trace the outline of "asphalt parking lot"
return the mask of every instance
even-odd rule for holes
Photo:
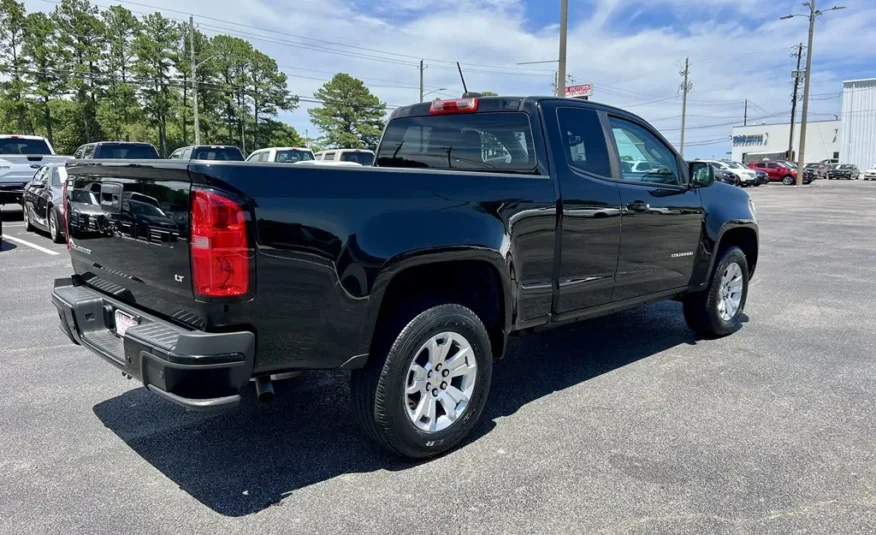
[[[876,283],[876,183],[819,181],[803,189],[773,185],[751,189],[761,227],[761,255],[741,331],[720,340],[698,340],[686,329],[678,303],[663,303],[566,328],[512,340],[507,357],[496,365],[488,407],[466,446],[425,464],[400,461],[378,450],[353,427],[344,373],[313,374],[277,384],[277,402],[259,406],[251,395],[238,411],[211,414],[189,413],[150,394],[62,335],[50,297],[53,278],[70,275],[66,249],[40,234],[24,232],[19,212],[3,209],[5,239],[0,256],[0,534],[301,533],[712,533],[876,533]]]

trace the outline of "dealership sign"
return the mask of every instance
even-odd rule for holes
[[[568,86],[565,89],[565,97],[590,97],[592,92],[592,85],[588,83],[589,84],[583,84]]]
[[[765,145],[768,141],[769,134],[759,134],[755,135],[738,135],[732,137],[732,141],[733,145]]]

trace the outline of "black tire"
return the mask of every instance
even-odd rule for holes
[[[737,329],[746,302],[749,283],[749,275],[746,257],[738,247],[729,247],[723,251],[711,276],[708,288],[704,291],[690,294],[683,299],[683,309],[686,322],[689,327],[700,335],[707,337],[719,337],[728,335]],[[735,262],[741,270],[742,285],[741,296],[738,309],[727,321],[720,316],[719,308],[722,276]]]
[[[472,429],[484,408],[490,388],[493,360],[488,332],[476,314],[468,308],[454,304],[443,304],[428,309],[417,315],[402,328],[388,349],[380,350],[370,357],[365,367],[353,371],[351,377],[351,396],[355,420],[365,433],[383,447],[401,456],[419,459],[435,456],[458,445]],[[470,343],[477,368],[472,394],[464,413],[448,427],[440,431],[430,432],[419,429],[408,415],[405,403],[405,387],[411,363],[417,358],[423,345],[432,337],[443,332],[452,332],[461,335]],[[381,333],[386,338],[393,337],[394,333]],[[376,348],[382,346],[378,341]]]
[[[56,210],[53,207],[49,207],[49,230],[51,238],[54,243],[61,243],[65,241],[63,235],[60,230],[60,222],[58,218]]]
[[[23,215],[24,227],[26,232],[33,232],[34,228],[30,221],[26,204],[22,204]]]
[[[793,185],[795,182],[794,178],[790,175],[787,175],[783,177],[782,182],[784,185]]]

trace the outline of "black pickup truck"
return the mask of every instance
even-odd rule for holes
[[[53,297],[65,333],[160,396],[193,410],[235,407],[250,380],[262,400],[272,397],[271,376],[302,370],[350,369],[354,417],[371,438],[398,454],[422,459],[457,445],[479,419],[489,392],[493,359],[502,357],[509,335],[531,332],[666,299],[681,300],[688,326],[705,336],[723,336],[737,329],[758,257],[758,232],[753,205],[746,191],[715,182],[712,168],[703,162],[686,163],[654,128],[634,115],[612,107],[573,99],[492,97],[439,101],[400,108],[392,114],[376,156],[376,166],[357,168],[259,163],[155,160],[69,163],[66,195],[78,232],[67,234],[74,275],[55,281]]]

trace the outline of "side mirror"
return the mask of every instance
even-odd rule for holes
[[[704,162],[691,162],[689,165],[689,175],[691,178],[691,186],[697,188],[710,187],[715,181],[715,174],[712,166]]]

